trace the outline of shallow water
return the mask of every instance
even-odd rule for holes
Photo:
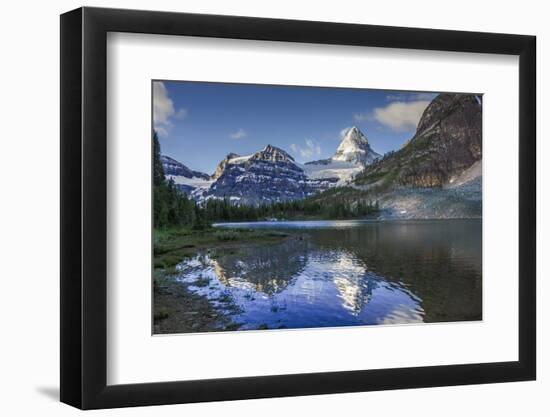
[[[192,291],[205,296],[243,329],[332,327],[339,326],[482,320],[481,239],[481,220],[436,220],[432,221],[394,221],[388,222],[364,221],[259,222],[255,223],[221,224],[217,227],[271,228],[289,232],[289,238],[275,244],[253,245],[234,250],[203,253],[178,265],[178,279],[189,284]]]

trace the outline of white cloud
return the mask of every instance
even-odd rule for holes
[[[313,140],[309,139],[304,140],[305,146],[301,146],[294,143],[290,145],[290,149],[297,155],[299,155],[302,159],[306,160],[316,156],[321,156],[321,148],[319,144]]]
[[[153,84],[153,120],[154,128],[160,136],[167,136],[172,124],[172,117],[181,120],[186,118],[188,114],[187,110],[183,108],[176,110],[174,106],[173,100],[169,97],[168,92],[163,82],[155,81]]]
[[[237,131],[233,132],[228,136],[233,139],[241,139],[247,137],[248,133],[242,128],[239,128]]]
[[[430,101],[426,100],[418,100],[420,101],[403,102],[397,101],[391,103],[384,107],[375,108],[372,112],[355,114],[354,119],[359,122],[366,121],[375,121],[386,127],[398,132],[416,129],[418,123],[425,109],[429,105]]]
[[[169,118],[175,113],[173,102],[168,96],[166,88],[162,82],[153,82],[153,117],[155,124],[166,124],[169,122]]]

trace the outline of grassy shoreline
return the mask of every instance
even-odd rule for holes
[[[201,250],[209,249],[228,248],[254,242],[261,243],[277,242],[289,236],[290,234],[272,230],[249,229],[239,228],[232,229],[226,228],[223,229],[210,227],[202,230],[194,230],[186,228],[154,229],[154,268],[168,270],[172,269],[186,257],[192,256]]]
[[[239,326],[217,311],[206,298],[192,293],[186,284],[174,279],[177,264],[203,251],[231,251],[250,244],[258,245],[276,243],[291,237],[290,234],[271,230],[231,229],[208,228],[201,230],[194,230],[186,228],[155,229],[154,230],[153,312],[154,334],[181,333],[227,330],[236,330]]]

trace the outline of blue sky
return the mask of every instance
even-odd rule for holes
[[[381,90],[279,86],[169,81],[153,81],[153,124],[159,135],[162,153],[176,159],[190,168],[211,174],[220,160],[230,152],[245,155],[253,153],[270,144],[286,150],[300,163],[330,157],[339,145],[342,130],[355,125],[365,134],[374,150],[381,154],[398,148],[413,135],[422,111],[437,94],[422,92],[404,92]]]

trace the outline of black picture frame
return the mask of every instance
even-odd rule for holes
[[[105,408],[351,392],[534,380],[536,376],[536,155],[536,38],[532,36],[287,20],[84,7],[61,15],[61,361],[61,401],[82,409]],[[519,361],[506,362],[333,372],[121,385],[107,385],[107,304],[107,180],[106,41],[108,32],[120,32],[328,44],[514,55],[519,56],[519,291]]]

